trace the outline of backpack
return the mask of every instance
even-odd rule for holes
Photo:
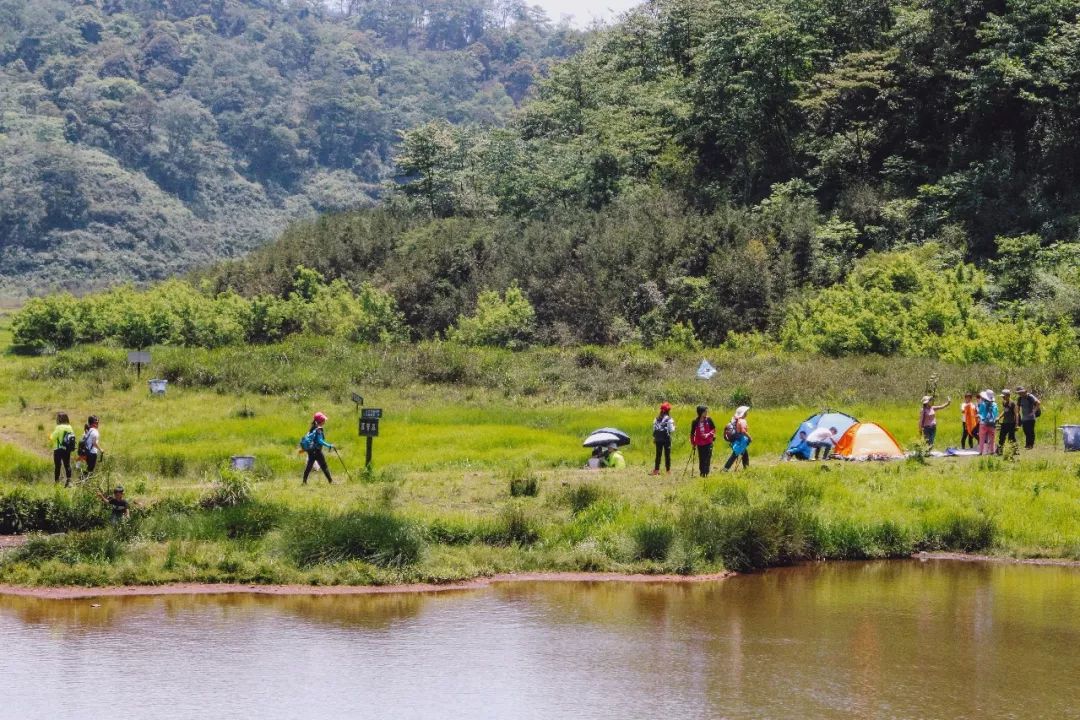
[[[670,442],[671,436],[667,423],[658,418],[654,423],[653,428],[653,435],[654,441],[664,444]]]
[[[79,454],[88,456],[92,454],[93,445],[90,437],[91,433],[90,429],[87,429],[79,443]]]
[[[315,428],[310,431],[301,438],[300,443],[300,448],[305,451],[311,451],[317,446],[316,436],[318,428]]]
[[[69,453],[75,451],[77,447],[77,439],[73,432],[69,431],[65,431],[60,443],[60,449],[64,450]]]
[[[733,442],[738,437],[739,433],[737,424],[737,420],[733,419],[723,427],[723,439],[727,442]]]

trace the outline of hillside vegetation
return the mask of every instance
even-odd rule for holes
[[[1017,338],[1062,333],[1056,347],[1067,347],[1080,317],[1080,258],[1075,241],[1080,200],[1075,129],[1080,118],[1080,30],[1075,3],[924,0],[839,3],[822,0],[719,3],[706,0],[657,0],[592,38],[585,50],[555,67],[507,128],[487,131],[435,121],[406,132],[397,161],[411,176],[385,207],[293,226],[274,245],[199,276],[206,290],[287,296],[298,264],[359,286],[368,281],[393,295],[415,336],[445,334],[489,292],[502,293],[516,283],[535,311],[536,341],[561,343],[662,342],[673,332],[679,341],[775,343],[829,353],[929,354],[964,360],[997,357],[1015,362],[1045,359],[1048,354],[1007,347]]]
[[[327,4],[313,0],[107,0],[1,0],[0,5],[0,292],[8,296],[60,287],[81,291],[122,281],[160,278],[219,258],[236,256],[273,238],[290,219],[370,205],[395,173],[392,155],[399,131],[435,118],[484,126],[501,124],[551,60],[576,51],[581,34],[552,24],[541,13],[515,0],[415,3],[394,0]]]

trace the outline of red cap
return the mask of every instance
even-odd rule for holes
[[[327,417],[324,413],[320,412],[316,412],[313,417],[313,420],[317,423],[326,421]]]
[[[671,410],[671,404],[667,402],[663,402],[660,406],[660,411],[663,412],[667,412]]]

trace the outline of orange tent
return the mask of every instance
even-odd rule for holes
[[[904,457],[904,451],[894,437],[886,429],[875,423],[855,423],[845,432],[837,442],[832,455],[850,459],[862,459],[869,458],[880,459]]]

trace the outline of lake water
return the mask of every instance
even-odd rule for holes
[[[900,561],[782,569],[708,584],[548,583],[504,584],[469,592],[334,597],[184,596],[53,601],[0,596],[0,718],[572,718],[1080,718],[1080,569],[929,561]]]

